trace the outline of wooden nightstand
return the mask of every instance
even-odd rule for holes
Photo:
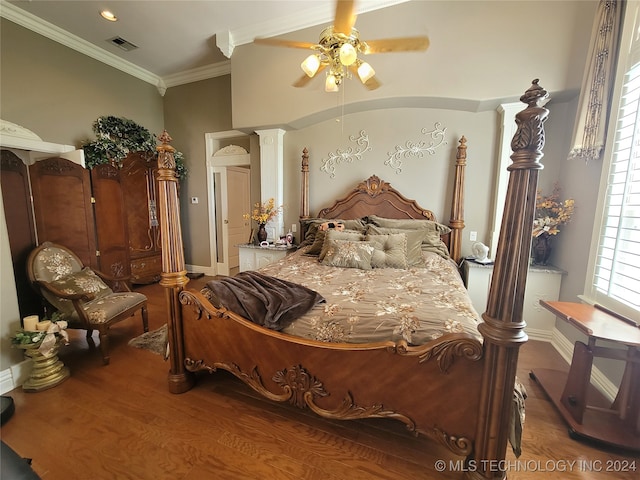
[[[263,247],[251,244],[243,244],[238,245],[239,251],[239,271],[256,270],[267,265],[283,258],[288,254],[294,251],[296,246],[282,247],[272,245],[267,247]]]
[[[531,340],[550,341],[555,324],[555,316],[540,305],[540,300],[547,300],[554,301],[558,300],[562,277],[566,272],[551,265],[543,266],[529,266],[524,302],[523,318],[527,325],[525,330]],[[474,307],[480,314],[485,313],[493,270],[493,264],[487,265],[480,264],[470,260],[464,260],[462,266],[462,275]]]

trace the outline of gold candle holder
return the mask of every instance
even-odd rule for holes
[[[24,350],[27,357],[31,358],[33,366],[30,376],[25,382],[22,387],[25,392],[37,392],[51,388],[59,384],[65,380],[70,376],[69,370],[57,356],[59,346],[57,343],[46,356],[38,350],[39,344],[28,344],[26,345],[16,345]]]

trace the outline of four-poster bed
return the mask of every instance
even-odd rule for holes
[[[440,333],[431,340],[415,345],[403,339],[358,343],[335,343],[294,336],[255,324],[196,291],[184,289],[188,281],[185,270],[173,154],[166,131],[160,138],[163,143],[159,148],[159,201],[163,246],[163,271],[161,283],[166,290],[170,354],[169,391],[183,393],[193,386],[197,372],[229,371],[259,393],[274,401],[287,402],[330,419],[391,418],[403,422],[411,433],[427,436],[444,444],[454,453],[475,461],[476,468],[465,473],[469,478],[504,478],[499,462],[505,458],[511,427],[516,366],[520,345],[527,340],[522,315],[538,171],[544,143],[543,123],[548,113],[542,106],[548,94],[535,81],[520,99],[529,106],[516,116],[517,131],[512,142],[513,159],[488,307],[477,327],[478,335],[458,331]],[[348,220],[369,216],[391,219],[433,219],[431,212],[405,198],[377,177],[371,177],[334,205],[319,212],[322,218]],[[461,233],[463,226],[463,191],[466,144],[463,136],[458,149],[450,226],[452,232],[445,237],[452,260],[459,260]],[[308,181],[308,156],[305,150],[302,163],[303,186],[301,221],[309,218]]]

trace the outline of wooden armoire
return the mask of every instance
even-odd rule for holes
[[[159,228],[156,212],[157,186],[155,180],[157,169],[157,161],[140,154],[130,154],[123,162],[121,168],[111,165],[101,165],[89,170],[69,160],[57,157],[40,160],[27,167],[19,158],[7,150],[2,150],[2,192],[21,315],[37,313],[40,306],[36,305],[33,293],[26,279],[26,260],[29,252],[44,241],[49,241],[67,246],[78,255],[84,264],[116,277],[129,278],[130,283],[151,283],[159,280],[162,266]]]
[[[124,160],[119,175],[124,200],[125,214],[125,225],[127,226],[130,267],[132,283],[152,283],[160,280],[160,275],[162,271],[162,263],[160,230],[157,212],[158,187],[157,182],[157,160],[151,159],[140,153],[129,154]]]

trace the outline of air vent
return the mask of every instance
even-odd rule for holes
[[[107,41],[118,47],[126,51],[131,51],[137,49],[138,47],[130,42],[120,37],[115,37],[110,39]]]

